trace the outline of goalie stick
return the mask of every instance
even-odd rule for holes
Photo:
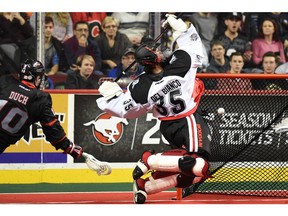
[[[124,75],[125,75],[128,70],[130,70],[130,69],[136,62],[136,60],[134,60],[124,71],[123,70],[121,74],[119,74],[119,76],[113,81],[116,82]],[[164,29],[153,41],[155,43],[165,34],[170,27],[169,25],[166,25]],[[176,17],[179,18],[182,16],[182,13],[178,13],[180,14]]]
[[[100,176],[101,175],[108,175],[112,172],[112,168],[110,164],[107,162],[100,161],[96,159],[93,155],[83,152],[82,156],[84,157],[86,165],[92,170],[97,172],[96,173]]]

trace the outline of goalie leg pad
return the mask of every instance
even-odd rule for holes
[[[183,157],[181,156],[175,156],[170,155],[168,156],[160,154],[162,153],[157,153],[159,154],[152,155],[148,158],[147,162],[150,168],[151,169],[159,171],[176,172],[180,171],[179,170],[178,164],[179,158]]]
[[[155,172],[151,177],[149,177],[145,184],[145,190],[148,195],[154,194],[168,189],[173,188],[177,185],[177,178],[179,174],[177,173],[156,172]]]

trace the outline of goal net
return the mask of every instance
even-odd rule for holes
[[[214,178],[205,181],[183,190],[182,196],[184,197],[195,193],[214,193],[240,195],[271,196],[284,197],[288,197],[288,132],[285,132],[286,126],[288,131],[288,121],[284,118],[288,117],[288,99],[287,95],[288,91],[287,75],[277,75],[273,77],[261,74],[251,75],[246,74],[235,76],[227,74],[199,74],[198,77],[204,81],[206,89],[200,105],[202,110],[206,111],[206,119],[212,132],[211,155],[210,171]],[[225,114],[220,116],[217,112],[218,108],[224,108]],[[279,85],[281,81],[285,85]],[[283,130],[277,133],[279,128]]]

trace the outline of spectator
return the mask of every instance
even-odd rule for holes
[[[78,69],[76,62],[77,58],[81,55],[90,55],[94,58],[95,64],[94,73],[98,74],[102,74],[101,70],[100,72],[102,62],[100,49],[96,42],[88,38],[89,34],[88,23],[84,21],[78,21],[74,26],[74,36],[68,39],[63,45],[66,58],[70,67],[67,71],[67,73],[70,73]]]
[[[287,90],[288,88],[288,84],[286,79],[253,79],[252,82],[253,89],[262,90],[279,90],[283,89]],[[269,52],[265,53],[262,59],[262,65],[263,69],[262,74],[275,74],[275,70],[278,64],[278,59],[277,55],[273,52]]]
[[[18,70],[22,61],[26,60],[26,58],[36,58],[36,41],[34,35],[33,29],[28,20],[27,13],[11,12],[0,12],[0,47],[2,51],[9,59],[12,63],[15,69]]]
[[[53,75],[60,71],[64,72],[68,69],[67,62],[65,57],[63,45],[62,44],[56,37],[52,36],[53,35],[54,27],[54,22],[52,18],[48,16],[45,16],[44,33],[44,38],[45,58],[45,71],[48,76]]]
[[[61,12],[49,13],[51,12],[47,13],[46,12],[45,16],[49,16],[53,19],[54,25],[54,27],[53,36],[63,43],[68,39],[73,36],[73,25],[72,20],[69,13],[67,12]]]
[[[252,63],[252,59],[251,44],[245,36],[239,33],[242,20],[242,15],[239,13],[227,13],[225,19],[226,30],[223,34],[219,34],[215,36],[213,40],[218,40],[222,42],[223,42],[226,52],[226,54],[229,58],[231,54],[232,53],[236,51],[243,53],[244,59],[245,65],[244,63],[244,68],[250,68],[253,66]]]
[[[259,17],[260,20],[262,20],[266,18],[270,18],[274,19],[277,24],[278,30],[279,39],[281,40],[284,45],[284,49],[285,49],[287,53],[288,49],[288,13],[280,12],[269,12],[267,13],[261,13]],[[287,57],[288,57],[286,52],[286,60],[288,60]]]
[[[71,12],[70,14],[73,22],[74,24],[80,21],[86,21],[89,25],[89,37],[92,39],[96,38],[99,34],[101,31],[101,24],[106,16],[107,15],[106,12]]]
[[[140,45],[141,40],[144,35],[148,35],[149,31],[149,12],[115,12],[110,15],[118,20],[119,24],[119,32],[126,34],[132,43],[135,49],[136,48]]]
[[[224,44],[220,41],[216,41],[216,40],[211,43],[211,47],[210,52],[212,57],[206,70],[206,72],[211,73],[224,73],[230,70],[229,58],[225,55],[225,49]]]
[[[217,18],[218,22],[217,31],[219,35],[225,34],[223,33],[226,31],[227,27],[225,23],[226,17],[232,13],[224,12],[220,12],[218,13],[217,14]]]
[[[262,62],[263,55],[269,51],[275,52],[275,53],[279,59],[278,58],[278,63],[284,63],[286,62],[283,43],[279,39],[276,21],[267,17],[266,19],[264,19],[259,29],[259,34],[258,38],[257,38],[252,41],[253,61],[255,65],[261,65],[261,60]]]
[[[113,69],[108,73],[108,77],[117,78],[124,70],[126,74],[122,76],[117,83],[123,88],[126,88],[129,83],[142,73],[144,69],[143,66],[139,65],[137,62],[133,64],[129,70],[125,71],[131,64],[135,61],[135,49],[133,48],[130,48],[126,49],[123,55],[120,63]]]
[[[225,55],[225,51],[224,44],[220,41],[216,41],[216,40],[211,43],[211,47],[210,52],[212,57],[209,63],[209,65],[206,69],[206,72],[209,73],[225,73],[230,70],[229,58]],[[203,79],[204,84],[206,89],[215,89],[217,84],[217,79]]]
[[[249,79],[233,78],[222,78],[224,79],[219,79],[217,85],[217,89],[228,90],[250,90],[252,89],[252,85],[250,80]],[[239,74],[243,72],[242,70],[244,65],[244,58],[242,53],[238,52],[235,52],[231,54],[230,59],[230,70],[226,72],[230,74]]]
[[[132,44],[126,35],[119,32],[118,29],[119,24],[115,18],[110,16],[106,16],[103,21],[102,24],[102,28],[103,30],[95,39],[101,51],[102,65],[101,71],[106,75],[108,71],[114,68],[119,64],[121,63],[121,58],[123,54],[123,51],[128,47],[132,47]]]
[[[218,23],[217,16],[213,13],[209,13],[200,12],[196,13],[193,13],[191,17],[188,19],[192,22],[200,36],[203,44],[204,44],[207,53],[210,53],[210,44],[215,35],[217,35],[217,27]]]
[[[94,68],[95,66],[95,62],[92,56],[88,55],[82,55],[77,58],[76,66],[77,64],[77,70],[72,73],[68,74],[67,80],[65,84],[65,89],[98,89],[99,85],[98,84],[99,79],[97,80],[98,77],[95,75],[93,75]]]

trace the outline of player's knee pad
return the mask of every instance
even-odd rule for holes
[[[195,158],[194,158],[190,156],[185,156],[181,158],[180,158],[178,162],[178,164],[180,171],[184,174],[188,176],[194,176],[193,172],[192,171],[193,168],[196,162]]]
[[[183,174],[190,176],[202,177],[206,177],[210,176],[207,174],[207,172],[209,168],[209,163],[204,159],[200,157],[186,156],[183,157],[179,159],[179,165],[178,163],[179,168]]]

